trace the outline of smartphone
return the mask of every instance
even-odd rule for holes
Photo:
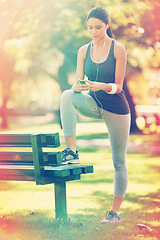
[[[85,80],[80,80],[81,85],[82,84],[86,84]]]

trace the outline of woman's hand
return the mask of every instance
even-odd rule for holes
[[[90,90],[90,85],[85,79],[86,84],[81,84],[79,79],[72,87],[72,90],[78,92],[87,91],[85,90]]]
[[[90,90],[95,92],[101,90],[103,90],[104,85],[103,87],[104,83],[91,81],[87,80],[85,80],[87,84],[88,83],[90,86]]]

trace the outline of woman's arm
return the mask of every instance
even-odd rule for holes
[[[116,41],[115,48],[115,53],[116,63],[115,78],[115,82],[117,85],[117,93],[120,93],[122,90],[124,79],[126,71],[127,60],[127,56],[125,47],[121,44],[117,42]]]
[[[88,45],[85,45],[81,47],[78,52],[77,61],[76,77],[76,79],[75,83],[72,87],[72,90],[79,92],[83,91],[84,90],[89,90],[89,88],[90,84],[80,84],[80,82],[78,82],[84,78],[84,61],[87,48]]]
[[[84,75],[84,62],[86,49],[86,45],[82,46],[78,51],[77,62],[76,77],[76,83],[79,79],[83,79]]]

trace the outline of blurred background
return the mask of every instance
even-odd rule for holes
[[[0,0],[0,130],[3,131],[10,128],[13,123],[23,124],[25,123],[41,123],[60,122],[59,115],[59,104],[62,91],[69,89],[74,82],[75,76],[77,53],[79,47],[91,41],[88,34],[86,23],[86,17],[89,10],[93,7],[100,6],[106,9],[109,13],[111,22],[111,26],[115,39],[124,44],[127,50],[128,58],[128,64],[124,86],[125,93],[130,105],[132,116],[131,133],[140,133],[145,134],[160,133],[160,13],[160,0],[78,0]]]

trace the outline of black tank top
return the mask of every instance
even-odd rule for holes
[[[108,55],[104,61],[99,63],[94,62],[92,58],[92,52],[91,54],[92,47],[92,43],[93,42],[89,43],[86,53],[84,65],[84,73],[90,81],[94,81],[108,83],[115,83],[115,76],[116,60],[114,54],[114,46],[115,42],[116,41],[112,40],[110,48]],[[121,115],[128,114],[130,111],[129,106],[127,101],[123,89],[120,93],[116,94],[109,94],[106,92],[102,90],[96,92],[90,91],[89,90],[89,95],[93,97],[99,107],[104,109],[105,110],[118,114],[123,114]]]

